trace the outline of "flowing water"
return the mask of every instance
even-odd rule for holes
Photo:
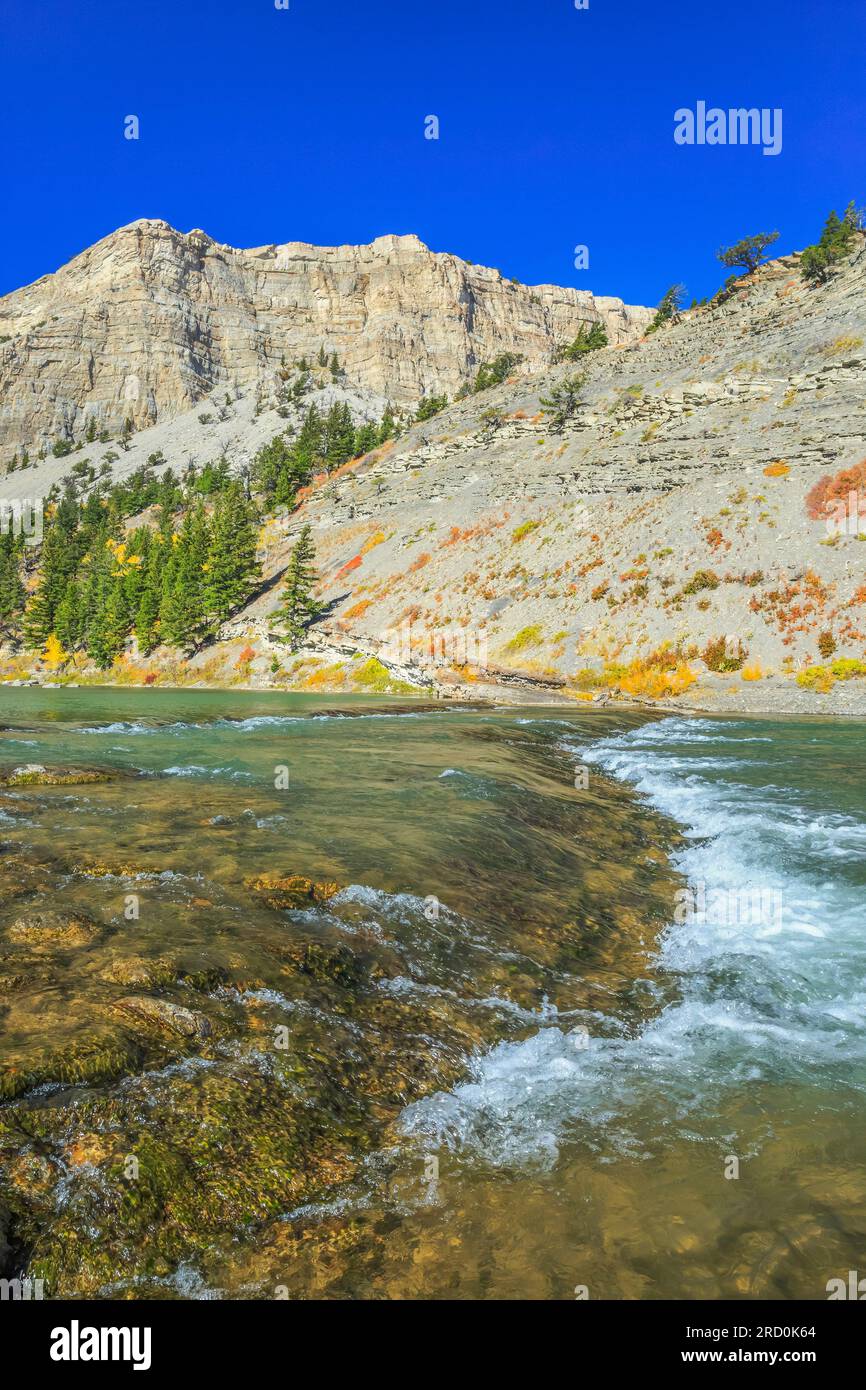
[[[862,905],[866,880],[866,756],[860,727],[849,723],[660,717],[625,712],[470,708],[300,696],[84,690],[3,692],[0,701],[0,1097],[0,1270],[44,1278],[48,1296],[372,1298],[826,1297],[826,1282],[862,1265],[866,1228],[866,1028]]]

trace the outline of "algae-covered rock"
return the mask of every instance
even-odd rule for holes
[[[0,1099],[13,1099],[47,1083],[90,1084],[106,1082],[135,1071],[141,1060],[141,1054],[136,1046],[115,1035],[100,1033],[88,1033],[54,1049],[48,1048],[28,1059],[27,1065],[7,1062],[0,1069]]]
[[[211,1035],[212,1029],[210,1021],[205,1015],[164,1000],[147,996],[128,996],[114,1002],[113,1007],[127,1017],[189,1039],[204,1039]]]
[[[316,882],[307,877],[295,875],[282,877],[265,875],[245,880],[245,885],[264,900],[268,905],[277,909],[290,909],[326,902],[340,891],[340,885],[335,882]]]
[[[162,958],[150,960],[140,957],[129,957],[114,960],[100,972],[102,979],[121,985],[149,988],[161,988],[175,983],[177,973],[176,968],[171,962]]]
[[[90,945],[103,935],[105,929],[82,912],[31,912],[16,919],[8,929],[9,940],[26,944],[37,949],[54,947],[75,948]]]
[[[288,967],[317,980],[336,983],[348,988],[356,988],[367,981],[368,971],[352,950],[343,943],[331,946],[320,942],[293,941],[288,943],[270,947],[269,952],[285,963]]]
[[[49,768],[41,764],[32,763],[18,766],[4,772],[0,772],[0,786],[12,787],[25,786],[52,786],[83,785],[107,782],[113,779],[117,774],[103,769],[58,767]]]
[[[83,877],[92,878],[133,878],[153,874],[160,871],[140,864],[124,861],[99,861],[78,862],[74,867],[74,872]]]

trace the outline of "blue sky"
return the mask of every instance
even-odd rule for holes
[[[5,56],[0,96],[5,207],[0,222],[0,294],[46,274],[116,227],[140,217],[162,217],[184,231],[199,226],[219,240],[241,247],[298,239],[322,244],[361,243],[388,232],[415,232],[435,250],[448,250],[531,283],[561,283],[654,304],[672,281],[684,281],[691,297],[714,291],[726,274],[713,257],[717,247],[752,231],[779,228],[781,250],[813,241],[829,207],[866,199],[866,7],[863,0],[781,0],[708,6],[700,0],[593,0],[580,12],[571,0],[293,0],[281,11],[269,0],[4,0],[0,34]],[[674,111],[702,100],[713,106],[782,108],[783,152],[771,158],[754,146],[680,147],[673,141]],[[140,118],[140,140],[124,140],[124,116]],[[440,139],[424,139],[424,117],[439,116]],[[574,269],[574,246],[589,247],[589,269]]]

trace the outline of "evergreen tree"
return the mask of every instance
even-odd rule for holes
[[[395,422],[393,412],[389,403],[385,408],[379,428],[379,444],[383,443],[392,438],[395,433]]]
[[[160,630],[162,640],[172,646],[191,651],[199,645],[207,630],[204,615],[204,584],[209,542],[209,529],[203,506],[200,501],[188,507],[180,532],[173,539],[174,553],[166,569],[160,608]]]
[[[54,622],[54,631],[62,646],[67,652],[72,652],[82,645],[85,633],[82,587],[78,580],[71,580],[67,585],[66,590],[56,612]]]
[[[75,555],[71,536],[66,524],[61,505],[45,530],[41,550],[39,579],[26,611],[24,623],[24,634],[28,646],[35,649],[42,648],[53,630],[55,615],[75,567]]]
[[[202,594],[204,613],[213,632],[249,597],[254,580],[260,576],[260,567],[256,559],[256,531],[252,509],[239,482],[235,481],[218,497],[213,516]]]
[[[11,528],[0,535],[0,631],[5,639],[17,631],[20,617],[24,609],[26,594],[21,574],[23,551],[23,538],[14,534]]]
[[[779,239],[779,231],[768,233],[754,234],[727,248],[720,248],[716,254],[721,263],[728,268],[741,268],[747,274],[753,273],[763,261],[766,250]]]
[[[299,646],[309,623],[319,614],[321,608],[313,596],[313,588],[316,582],[315,559],[315,549],[310,526],[305,524],[293,549],[286,569],[280,605],[272,617],[272,626],[294,651]]]

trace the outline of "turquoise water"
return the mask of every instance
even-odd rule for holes
[[[51,1275],[57,1291],[147,1296],[302,1297],[571,1297],[584,1284],[592,1297],[825,1297],[826,1281],[857,1267],[866,1230],[866,997],[863,932],[866,752],[860,726],[848,723],[664,717],[535,709],[473,710],[299,696],[82,690],[2,693],[0,764],[101,769],[113,778],[100,784],[13,788],[0,796],[4,856],[0,932],[0,1040],[9,1083],[0,1151],[15,1263]],[[205,1016],[212,1030],[201,1045],[117,1013],[131,991]],[[83,913],[100,928],[84,946],[35,938],[20,925],[47,908]],[[335,886],[318,900],[274,903],[251,885],[295,875]],[[117,1174],[130,1152],[151,1163],[152,1204]],[[82,1052],[81,1080],[60,1062]]]

